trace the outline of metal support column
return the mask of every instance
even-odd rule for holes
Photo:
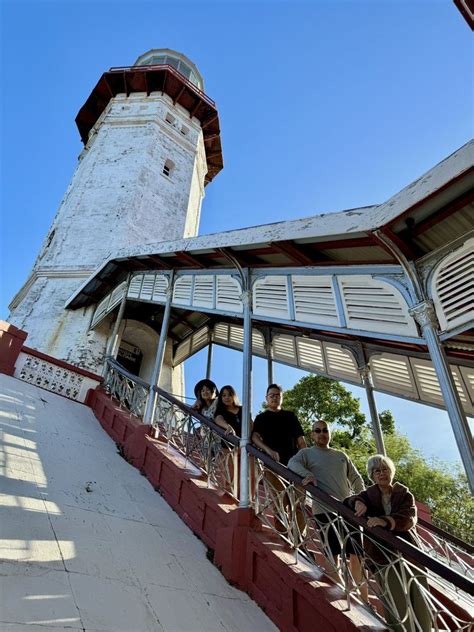
[[[250,438],[249,435],[251,412],[251,404],[252,398],[251,393],[252,371],[252,333],[251,310],[251,289],[250,274],[248,269],[242,270],[243,290],[242,294],[243,298],[243,365],[242,388],[242,435],[240,441],[240,492],[239,507],[244,508],[248,508],[250,503],[249,494],[249,460],[246,448]]]
[[[273,356],[272,341],[271,330],[269,327],[265,332],[264,336],[265,338],[265,348],[267,359],[267,386],[274,383],[273,364]]]
[[[459,396],[444,350],[437,333],[437,320],[433,305],[430,301],[423,301],[410,309],[410,313],[416,320],[420,326],[430,354],[450,420],[456,441],[469,483],[472,492],[474,493],[473,439],[470,430]]]
[[[206,379],[211,379],[212,364],[213,356],[213,328],[211,328],[210,333],[210,338],[207,357],[206,374]]]
[[[131,276],[130,272],[126,278],[124,293],[122,297],[118,313],[115,321],[113,330],[107,347],[106,356],[110,356],[116,358],[117,356],[119,345],[118,346],[119,336],[119,332],[123,317],[126,305],[127,297]]]
[[[151,424],[153,421],[157,398],[157,393],[153,387],[158,385],[164,358],[171,307],[173,290],[174,272],[171,271],[167,293],[167,298],[163,318],[156,357],[150,384],[150,389],[147,401],[143,420],[145,424]]]
[[[371,374],[369,364],[358,368],[365,388],[368,402],[371,420],[372,430],[375,440],[377,452],[382,455],[386,455],[382,429],[381,426],[375,399]]]

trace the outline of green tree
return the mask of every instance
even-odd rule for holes
[[[466,477],[459,467],[451,469],[447,464],[436,460],[428,461],[410,443],[407,437],[396,431],[394,418],[391,412],[387,410],[380,413],[379,417],[384,437],[387,454],[393,460],[396,467],[396,479],[410,488],[416,499],[428,505],[432,513],[434,521],[443,529],[451,531],[463,539],[470,541],[474,540],[474,501],[470,493]],[[331,445],[347,452],[367,482],[366,465],[368,457],[376,453],[376,449],[370,425],[361,411],[359,401],[342,384],[324,377],[313,375],[304,376],[292,389],[289,389],[284,395],[283,407],[295,411],[308,437],[314,422],[319,418],[334,424]]]

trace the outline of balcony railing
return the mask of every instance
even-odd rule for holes
[[[472,596],[474,592],[472,547],[438,528],[423,521],[418,530],[418,547],[380,528],[367,529],[365,518],[356,518],[351,510],[313,485],[301,486],[302,478],[249,444],[251,469],[249,473],[252,503],[255,512],[265,526],[286,542],[296,560],[327,576],[344,590],[349,608],[355,599],[393,629],[413,632],[433,630],[471,630],[473,615]],[[208,485],[239,499],[239,440],[232,436],[227,436],[221,428],[161,389],[155,388],[158,396],[153,423],[161,439],[172,450],[177,450],[206,476]],[[105,384],[108,392],[133,414],[142,415],[150,392],[149,385],[126,371],[115,361],[109,359]],[[322,505],[324,518],[317,523],[312,513],[310,501],[314,498]]]
[[[210,98],[197,86],[193,83],[174,67],[168,64],[156,64],[154,65],[137,66],[115,67],[110,68],[109,72],[113,73],[128,72],[144,72],[156,70],[165,70],[173,74],[188,87],[198,95],[202,100],[215,109],[217,104]]]

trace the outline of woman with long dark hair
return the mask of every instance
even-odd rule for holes
[[[227,434],[233,434],[239,437],[241,436],[242,416],[242,407],[236,392],[234,388],[230,385],[224,385],[221,389],[219,396],[218,395],[216,411],[214,419],[215,423],[224,429]]]

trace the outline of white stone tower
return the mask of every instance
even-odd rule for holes
[[[97,267],[120,249],[197,235],[204,187],[223,168],[218,116],[214,102],[204,94],[202,77],[194,64],[180,53],[167,49],[157,49],[140,56],[133,67],[111,69],[103,75],[77,116],[76,121],[85,147],[79,157],[78,165],[28,279],[11,303],[10,322],[28,332],[27,345],[91,371],[101,371],[111,323],[95,331],[89,331],[93,308],[68,312],[64,308],[65,302]],[[156,346],[157,342],[149,332],[141,331],[138,323],[129,323],[129,334],[123,332],[122,339],[136,346]],[[148,378],[149,366],[142,376]]]

